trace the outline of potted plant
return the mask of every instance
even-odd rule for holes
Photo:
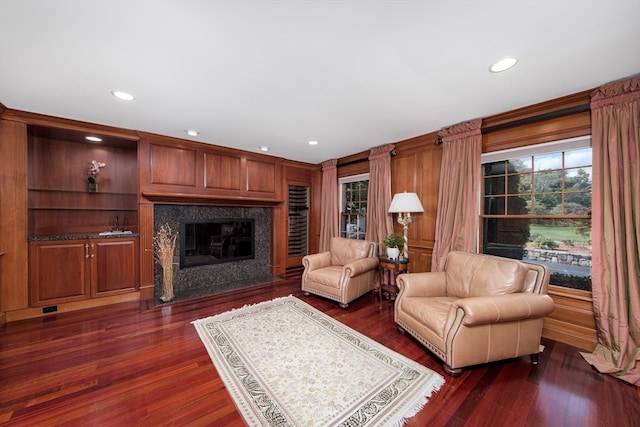
[[[400,251],[400,246],[404,245],[405,240],[404,236],[400,236],[392,233],[387,236],[383,239],[382,243],[387,249],[387,257],[390,259],[397,259],[399,255]]]

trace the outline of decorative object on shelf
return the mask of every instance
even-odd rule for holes
[[[392,233],[387,236],[383,239],[382,243],[386,248],[387,258],[397,260],[400,253],[399,247],[405,243],[405,237],[397,235]]]
[[[173,231],[169,225],[170,224],[163,224],[160,228],[154,240],[155,251],[154,252],[154,256],[161,267],[163,271],[163,281],[162,294],[160,297],[161,302],[169,302],[174,298],[173,285],[173,273],[174,255],[177,238],[178,233]]]
[[[409,193],[405,192],[395,194],[388,211],[390,213],[398,213],[397,222],[403,226],[404,236],[404,241],[403,256],[408,259],[408,240],[407,236],[408,232],[408,226],[411,222],[410,213],[417,212],[425,212],[416,193]]]
[[[96,178],[102,168],[106,167],[106,164],[103,162],[99,162],[95,160],[92,160],[89,165],[88,172],[88,192],[98,192],[98,185],[96,181]]]

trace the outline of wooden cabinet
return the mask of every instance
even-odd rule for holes
[[[30,242],[29,251],[29,274],[31,306],[36,307],[81,300],[136,290],[139,282],[138,263],[138,238],[110,238],[108,239],[92,239],[41,241]]]
[[[139,149],[140,189],[143,196],[153,202],[186,202],[194,203],[274,206],[282,203],[281,183],[281,159],[275,157],[165,137],[141,133]]]

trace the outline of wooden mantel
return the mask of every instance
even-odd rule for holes
[[[205,194],[179,193],[143,191],[141,194],[151,202],[160,203],[185,204],[214,204],[220,206],[239,206],[262,207],[271,207],[278,206],[284,203],[282,199],[262,198],[237,197],[225,195]]]

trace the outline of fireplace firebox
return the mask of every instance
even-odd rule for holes
[[[216,264],[249,259],[253,259],[255,255],[255,241],[254,237],[255,221],[251,218],[222,218],[218,219],[193,219],[189,220],[181,219],[180,224],[180,268],[184,268],[212,264]]]

